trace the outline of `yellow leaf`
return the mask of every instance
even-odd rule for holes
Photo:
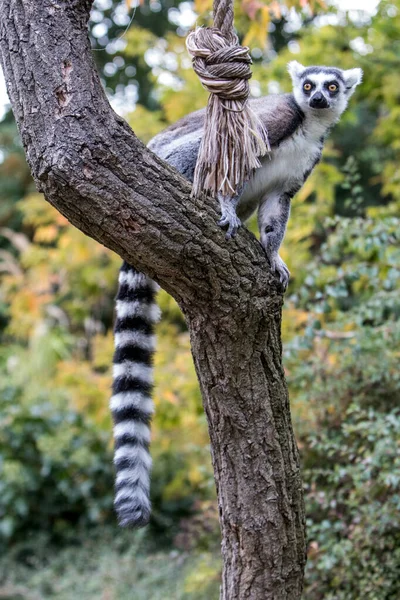
[[[251,46],[256,45],[261,47],[265,47],[267,43],[268,26],[270,21],[270,14],[268,6],[262,6],[258,11],[256,16],[249,29],[243,41],[243,45]]]
[[[56,238],[58,234],[58,229],[56,225],[48,225],[46,226],[38,227],[34,234],[34,242],[41,243],[49,243],[53,242]]]

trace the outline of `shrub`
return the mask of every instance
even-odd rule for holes
[[[309,275],[292,299],[292,310],[301,316],[299,334],[287,346],[287,368],[303,463],[308,523],[309,554],[305,596],[308,600],[393,600],[400,597],[400,397],[399,353],[400,337],[399,281],[398,270],[400,255],[399,220],[391,217],[378,219],[345,219],[337,217],[327,223],[329,236],[309,266]]]
[[[308,536],[310,544],[308,567],[308,592],[306,597],[310,600],[346,600],[360,598],[371,600],[394,600],[400,597],[400,409],[395,409],[385,414],[370,408],[365,410],[352,403],[343,416],[343,422],[337,427],[328,428],[311,436],[304,474],[307,485]]]
[[[113,490],[113,469],[108,437],[101,432],[82,415],[67,407],[67,403],[44,397],[28,403],[24,401],[17,388],[7,387],[1,390],[0,403],[0,468],[2,475],[0,481],[0,539],[4,541],[15,539],[34,530],[47,530],[53,535],[63,535],[71,525],[100,523],[108,519],[111,513]]]

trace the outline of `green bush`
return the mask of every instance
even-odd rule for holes
[[[17,388],[5,387],[0,391],[0,469],[2,474],[0,480],[0,539],[4,542],[26,535],[35,530],[45,530],[53,536],[63,536],[72,525],[101,523],[111,516],[113,489],[113,468],[108,438],[80,414],[66,407],[67,403],[46,398],[37,398],[36,402],[25,402]]]
[[[68,400],[62,398],[58,390],[51,399],[44,392],[41,397],[27,398],[17,386],[7,385],[0,390],[0,543],[17,541],[39,531],[45,531],[54,539],[62,541],[74,535],[72,529],[108,522],[116,524],[113,508],[114,476],[111,436],[111,429],[106,433],[82,413],[68,408]],[[153,509],[149,534],[163,544],[170,544],[178,532],[181,519],[192,515],[195,498],[209,495],[209,490],[198,491],[198,484],[193,484],[190,479],[190,465],[184,451],[179,456],[174,448],[157,452],[154,462],[151,491]]]
[[[400,409],[395,409],[385,414],[372,409],[362,409],[352,403],[343,416],[343,422],[338,426],[325,429],[309,438],[310,448],[307,456],[304,475],[307,485],[308,535],[310,546],[307,574],[308,593],[306,597],[310,600],[346,600],[360,598],[371,600],[394,600],[400,597]]]
[[[305,598],[309,600],[393,600],[400,597],[400,392],[399,355],[400,338],[399,271],[400,257],[399,218],[372,218],[338,219],[327,221],[327,240],[310,265],[310,273],[292,301],[296,311],[307,310],[307,317],[298,336],[287,345],[287,363],[296,430],[299,434],[305,486],[309,546]]]
[[[33,544],[20,543],[13,546],[12,550],[0,558],[0,594],[1,598],[32,600],[42,599],[75,600],[109,599],[114,600],[213,600],[218,599],[221,573],[221,563],[218,547],[214,553],[196,552],[191,553],[155,548],[155,544],[149,545],[145,530],[129,531],[106,526],[78,533],[72,543],[63,547],[49,544],[39,536]]]

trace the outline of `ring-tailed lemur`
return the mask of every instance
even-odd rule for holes
[[[289,271],[278,253],[286,228],[292,197],[301,187],[320,159],[324,140],[329,130],[346,108],[348,100],[361,80],[363,72],[358,68],[343,71],[337,68],[316,66],[306,68],[294,60],[287,66],[293,82],[293,94],[273,95],[251,101],[251,106],[267,129],[272,153],[261,159],[262,163],[234,201],[228,202],[219,197],[222,215],[219,225],[228,226],[227,237],[233,236],[243,220],[247,220],[258,207],[258,219],[261,241],[273,271],[278,273],[282,284],[286,287],[289,277]],[[113,395],[111,399],[111,407],[114,423],[116,486],[115,507],[122,526],[147,524],[150,514],[149,492],[151,460],[149,452],[150,432],[149,425],[153,409],[151,396],[152,386],[152,357],[154,350],[154,325],[158,318],[158,309],[155,303],[156,283],[124,262],[120,272],[116,311]],[[200,110],[185,117],[156,136],[149,144],[149,148],[192,181],[203,128],[205,110]]]

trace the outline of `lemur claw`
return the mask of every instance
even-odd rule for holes
[[[221,217],[218,223],[220,227],[224,227],[228,226],[226,234],[226,239],[230,239],[236,236],[238,230],[241,225],[241,221],[238,217],[236,213],[236,207],[239,199],[239,195],[232,197],[224,196],[219,193],[218,198],[220,203],[221,211]]]
[[[226,239],[230,239],[236,236],[238,230],[241,225],[241,221],[235,213],[224,213],[218,223],[219,227],[224,227],[228,224],[228,228],[226,234]]]
[[[268,257],[271,267],[271,272],[279,274],[279,280],[286,291],[288,285],[290,276],[290,272],[287,266],[278,254]]]

